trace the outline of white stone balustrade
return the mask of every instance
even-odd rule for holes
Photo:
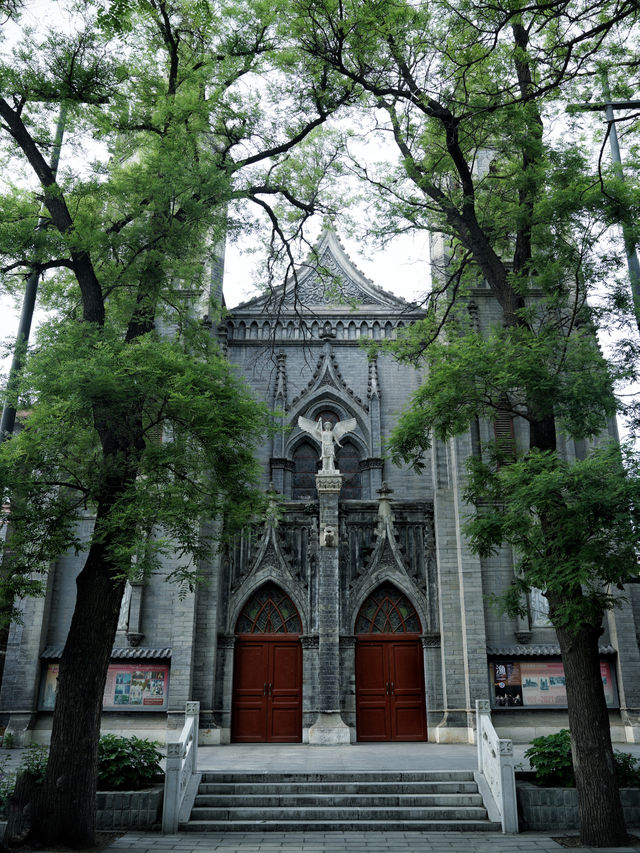
[[[189,783],[197,771],[198,729],[199,724],[200,702],[191,701],[186,703],[185,716],[185,722],[178,741],[167,743],[167,749],[162,827],[162,833],[172,834],[177,833],[180,809]]]
[[[488,700],[476,700],[476,734],[478,761],[478,772],[484,778],[499,813],[503,833],[518,833],[518,819],[516,795],[513,744],[511,740],[499,738],[491,721],[490,704]]]

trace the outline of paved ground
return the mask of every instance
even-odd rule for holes
[[[567,849],[548,836],[534,833],[525,833],[513,836],[490,833],[467,833],[461,832],[439,833],[398,832],[380,833],[345,832],[341,833],[268,833],[184,834],[172,836],[162,836],[150,833],[129,833],[104,849],[103,853],[210,853],[278,853],[284,851],[299,853],[557,853]],[[608,848],[573,848],[573,853],[607,853]],[[637,853],[640,846],[615,848],[615,853]]]
[[[200,770],[211,770],[243,772],[317,772],[363,770],[472,770],[477,768],[477,754],[475,745],[424,743],[400,743],[354,744],[347,746],[328,746],[318,747],[305,744],[238,744],[210,747],[198,747],[198,766]],[[530,744],[514,744],[514,759],[518,769],[530,769],[524,754]],[[640,744],[614,743],[614,749],[631,753],[640,759]]]

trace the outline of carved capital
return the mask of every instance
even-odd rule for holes
[[[183,743],[179,742],[167,742],[166,746],[167,752],[167,758],[182,758]]]
[[[316,649],[319,645],[319,637],[316,635],[305,635],[300,638],[300,642],[303,650]]]
[[[516,631],[515,636],[518,642],[522,644],[528,644],[531,640],[531,631],[524,630],[522,631]]]
[[[423,648],[439,648],[441,645],[441,637],[440,633],[425,633],[421,638]]]
[[[509,756],[513,755],[513,743],[511,739],[498,739],[499,748],[499,752],[501,756]]]
[[[338,472],[334,473],[323,473],[321,472],[316,475],[316,487],[318,492],[333,493],[339,493],[341,489],[343,477]]]
[[[139,645],[142,640],[144,635],[138,632],[127,632],[126,637],[127,635],[127,640],[130,646],[135,647],[139,646]]]
[[[235,635],[227,634],[223,635],[219,635],[218,640],[218,648],[227,649],[234,648],[236,641]]]

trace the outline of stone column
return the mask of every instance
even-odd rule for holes
[[[338,499],[343,477],[337,472],[323,471],[316,476],[316,484],[319,500],[319,520],[320,534],[318,564],[318,656],[319,664],[317,696],[319,713],[316,721],[309,730],[309,744],[321,745],[350,744],[350,728],[343,722],[340,712],[339,618]]]

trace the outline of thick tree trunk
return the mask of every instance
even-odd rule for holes
[[[103,694],[125,580],[114,576],[107,563],[103,544],[93,543],[84,567],[77,579],[77,600],[67,640],[61,657],[48,767],[44,785],[37,785],[27,776],[17,788],[5,837],[6,844],[25,841],[48,845],[64,843],[77,849],[94,845],[97,755]]]
[[[561,651],[566,681],[568,713],[572,747],[572,756],[577,788],[581,844],[592,847],[611,847],[629,844],[618,786],[611,740],[609,718],[601,679],[598,642],[601,632],[600,627],[584,626],[575,633],[562,629],[556,629]],[[550,612],[553,616],[554,605],[553,596],[549,595]],[[575,595],[582,596],[578,590]]]

